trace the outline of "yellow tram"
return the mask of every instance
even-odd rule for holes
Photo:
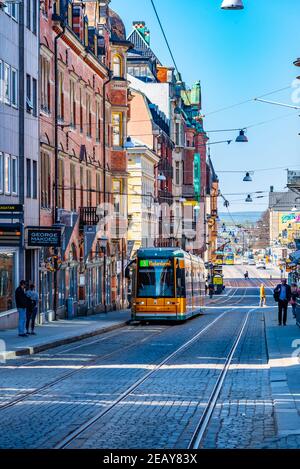
[[[201,313],[204,304],[206,271],[204,263],[202,259],[177,248],[146,248],[138,250],[134,266],[132,292],[132,319],[141,321],[158,320],[172,320],[181,321]]]

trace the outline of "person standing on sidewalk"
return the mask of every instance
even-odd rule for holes
[[[18,330],[20,338],[21,337],[27,337],[25,330],[26,315],[26,311],[28,304],[28,298],[25,292],[25,288],[26,284],[25,280],[21,280],[18,288],[16,289],[15,293],[15,297],[16,307],[18,311],[19,315]]]
[[[29,289],[26,293],[26,294],[28,298],[28,304],[26,314],[26,330],[27,334],[35,335],[34,329],[35,327],[35,320],[37,315],[38,309],[38,305],[39,297],[38,293],[35,289],[35,285],[31,284]],[[30,322],[31,324],[31,332],[29,332],[30,326]]]
[[[266,306],[266,299],[265,286],[262,282],[260,288],[260,307]]]
[[[281,284],[277,285],[277,286],[274,290],[274,295],[275,301],[278,301],[278,325],[282,326],[282,320],[285,327],[287,320],[287,315],[288,303],[290,302],[292,295],[291,291],[291,287],[287,284],[287,280],[283,278],[281,281]]]
[[[300,293],[296,284],[297,283],[293,283],[291,286],[291,300],[290,302],[292,307],[293,317],[296,318],[297,299],[300,295]]]

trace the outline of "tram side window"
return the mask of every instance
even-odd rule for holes
[[[178,266],[177,265],[176,272],[176,285],[177,297],[185,297],[185,269]]]

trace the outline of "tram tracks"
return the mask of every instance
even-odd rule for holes
[[[238,335],[234,341],[230,350],[225,360],[224,365],[214,387],[199,421],[188,446],[188,449],[199,449],[204,436],[207,430],[214,410],[216,405],[225,380],[231,365],[237,348],[240,343],[242,337],[250,316],[251,312],[255,311],[258,308],[253,308],[248,311],[246,317],[243,321],[239,331]]]
[[[163,332],[170,328],[165,328],[146,337],[138,341],[139,342],[135,341],[129,345],[120,347],[108,353],[98,356],[87,362],[83,365],[74,370],[74,369],[51,381],[29,392],[23,393],[16,398],[4,404],[0,405],[0,412],[10,407],[12,407],[32,396],[36,395],[54,386],[59,383],[84,370],[87,369],[93,365],[97,364],[98,361],[107,359],[111,357],[116,354],[120,353],[121,351],[128,350],[134,347],[138,344],[142,344],[152,339]],[[70,349],[64,350],[56,355],[62,355],[71,350],[73,351],[78,348],[83,348],[95,344],[97,344],[105,340],[111,339],[120,335],[120,331],[119,334],[116,333],[107,337],[99,339],[95,341],[84,344],[78,345]],[[37,360],[31,360],[30,362],[20,366],[17,368],[28,368],[32,364],[37,364]],[[40,361],[47,361],[47,357],[43,357],[38,359]],[[4,367],[5,369],[10,367]]]
[[[198,332],[190,339],[183,344],[157,364],[153,365],[153,368],[129,387],[116,399],[104,409],[100,411],[95,415],[68,435],[55,446],[55,449],[66,449],[72,445],[77,439],[82,437],[85,431],[89,429],[114,409],[133,393],[136,390],[156,373],[160,370],[171,360],[194,344],[197,340],[223,318],[223,317],[236,308],[238,303],[242,301],[244,297],[241,297],[232,308],[222,313],[210,323]],[[238,335],[240,339],[246,325],[250,312],[250,310],[243,324],[242,332]],[[233,351],[233,355],[239,342],[235,341],[236,346]]]

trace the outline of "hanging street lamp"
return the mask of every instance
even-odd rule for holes
[[[228,10],[240,10],[244,9],[244,6],[242,0],[223,0],[221,7],[221,9]]]
[[[242,128],[242,131],[241,129],[239,135],[236,139],[236,142],[239,143],[247,143],[248,141],[248,139],[246,135],[245,136],[245,132]]]
[[[252,179],[250,175],[250,172],[246,172],[246,174],[244,178],[243,177],[243,182],[252,182]]]

